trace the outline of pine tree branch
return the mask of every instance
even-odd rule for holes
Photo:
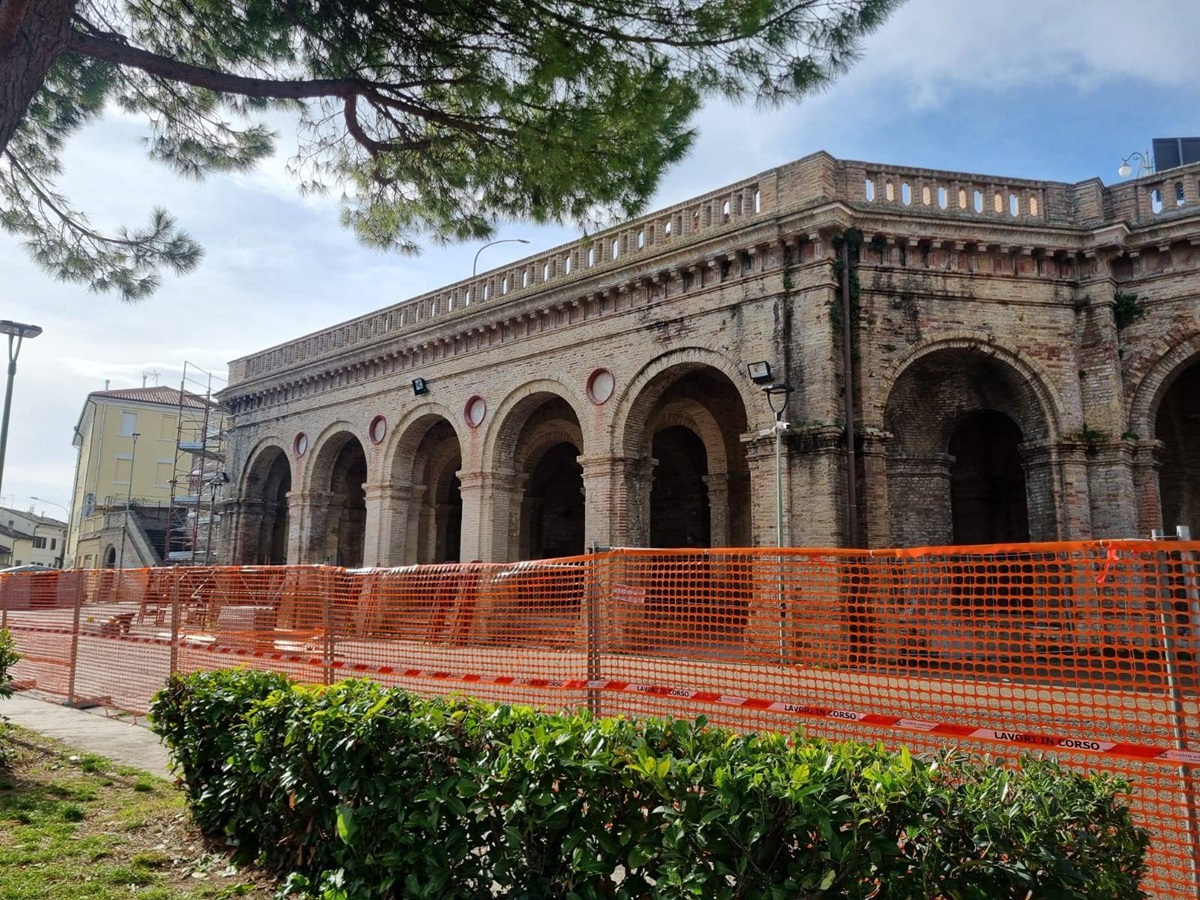
[[[220,93],[234,94],[265,99],[298,100],[331,97],[345,98],[362,91],[363,83],[355,79],[287,79],[283,80],[247,77],[190,64],[149,52],[120,41],[75,31],[71,35],[66,49],[71,52],[119,65],[134,68],[152,75]]]

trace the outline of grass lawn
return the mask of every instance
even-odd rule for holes
[[[149,900],[220,900],[231,898],[266,900],[272,896],[277,883],[265,873],[233,867],[221,848],[204,839],[189,821],[182,793],[166,781],[91,754],[78,753],[51,739],[11,726],[5,732],[11,748],[11,768],[0,768],[0,900],[60,900],[126,898]]]

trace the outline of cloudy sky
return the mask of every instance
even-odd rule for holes
[[[1200,135],[1199,2],[1183,0],[911,0],[868,42],[860,64],[826,93],[793,107],[765,112],[712,105],[698,119],[699,138],[693,154],[664,181],[654,206],[668,205],[821,149],[842,158],[1008,176],[1076,182],[1097,176],[1112,184],[1122,156],[1148,149],[1152,137]],[[41,324],[45,334],[25,346],[20,357],[3,484],[3,503],[63,517],[76,462],[71,433],[89,391],[156,383],[179,386],[184,361],[224,377],[227,361],[466,277],[478,245],[431,250],[417,258],[381,255],[361,247],[339,225],[335,200],[298,197],[283,172],[283,159],[252,175],[218,178],[199,184],[178,181],[141,155],[142,126],[114,116],[80,134],[66,152],[64,189],[97,225],[141,224],[154,205],[165,205],[208,251],[200,270],[185,278],[168,278],[157,296],[135,307],[50,280],[31,263],[16,240],[0,232],[0,318]],[[528,239],[531,243],[491,246],[480,260],[481,270],[570,240],[576,231],[515,225],[504,227],[500,236]],[[283,132],[278,143],[284,156],[294,142]]]

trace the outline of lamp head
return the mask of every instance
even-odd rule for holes
[[[759,361],[749,363],[747,367],[749,376],[752,381],[757,384],[764,384],[771,381],[772,377],[771,367],[768,361]]]
[[[17,322],[9,320],[0,320],[0,334],[4,334],[21,338],[34,338],[41,334],[43,329],[39,326]]]

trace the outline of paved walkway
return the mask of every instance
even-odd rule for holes
[[[134,723],[132,719],[109,717],[101,710],[79,710],[19,693],[7,700],[0,700],[0,714],[16,725],[53,737],[78,750],[99,754],[121,764],[137,768],[161,777],[171,777],[167,750],[141,719]]]

